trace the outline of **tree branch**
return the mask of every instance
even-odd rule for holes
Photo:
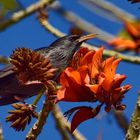
[[[95,25],[92,23],[92,24],[82,18],[76,14],[70,11],[67,11],[61,7],[61,4],[58,8],[58,5],[56,9],[55,9],[57,13],[61,15],[65,18],[70,22],[77,26],[79,28],[83,30],[84,31],[91,33],[99,34],[97,38],[98,38],[105,42],[109,42],[115,38],[115,36],[99,28]]]
[[[122,130],[123,130],[123,131],[125,135],[128,129],[129,124],[128,120],[125,115],[122,111],[119,111],[113,110],[113,114],[115,118],[117,123]]]
[[[26,8],[25,10],[21,10],[13,14],[10,19],[1,23],[0,24],[0,30],[3,30],[9,26],[16,23],[20,21],[24,18],[30,15],[36,11],[37,10],[45,6],[46,5],[52,4],[51,3],[55,0],[41,0],[43,1],[39,1]]]
[[[133,15],[134,14],[129,13],[123,9],[120,8],[114,4],[108,1],[100,0],[79,0],[82,1],[85,3],[89,3],[91,7],[93,4],[93,6],[97,6],[106,11],[113,14],[115,16],[119,19],[122,20],[128,20],[133,21],[137,19],[138,18]]]
[[[132,115],[131,121],[127,132],[126,137],[125,139],[128,140],[140,140],[140,95],[139,93],[138,99],[134,113]]]
[[[123,61],[131,63],[140,64],[140,57],[135,56],[125,55],[121,53],[115,52],[117,51],[108,50],[104,50],[104,56],[116,56],[117,58],[121,58]],[[50,32],[54,35],[58,37],[61,37],[66,35],[67,34],[63,33],[49,23],[47,20],[43,19],[39,19],[39,20],[41,24],[46,30]],[[89,48],[90,49],[92,49],[97,50],[98,48],[98,47],[91,45],[87,43],[83,43],[83,46],[85,46]]]
[[[53,109],[53,113],[52,111],[54,119],[56,123],[56,126],[58,130],[59,131],[61,136],[63,140],[70,140],[70,137],[66,128],[64,124],[64,121],[62,121],[62,117],[64,117],[60,115],[63,115],[59,113],[61,113],[59,109],[58,111],[58,107],[55,105]]]
[[[43,107],[41,111],[38,119],[34,125],[30,130],[26,137],[26,140],[36,140],[36,139],[41,132],[43,128],[43,126],[44,126],[46,122],[46,118],[47,118],[52,108],[52,104],[53,105],[47,98],[46,96],[46,99],[44,103]]]

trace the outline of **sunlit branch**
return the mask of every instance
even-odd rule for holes
[[[66,120],[61,112],[61,111],[57,105],[55,105],[53,109],[53,115],[57,123],[57,125],[61,130],[62,131],[64,132],[67,131],[70,133],[75,140],[86,140],[86,138],[77,130],[74,131],[72,135],[70,128],[70,123]]]
[[[124,139],[129,140],[139,140],[140,138],[140,95],[139,95],[135,110],[134,109],[134,113],[132,115],[131,121],[129,125],[128,132],[127,130],[126,138]]]
[[[36,139],[41,132],[43,127],[46,123],[46,120],[51,110],[53,105],[47,98],[46,96],[46,99],[43,105],[43,107],[41,111],[38,119],[30,130],[26,137],[26,140],[36,140]]]
[[[123,130],[124,134],[126,134],[129,124],[128,120],[125,115],[122,111],[117,111],[113,110],[113,114],[115,118],[117,123],[122,130]]]
[[[132,21],[137,19],[137,17],[136,17],[132,14],[128,12],[123,9],[120,8],[116,5],[108,1],[100,0],[79,0],[85,3],[91,4],[89,5],[92,6],[97,6],[106,11],[111,13],[119,19],[122,20],[131,20]]]
[[[61,111],[57,109],[59,108],[55,105],[54,109],[53,107],[53,112],[52,113],[54,114],[52,114],[56,123],[56,127],[60,134],[63,140],[70,140],[70,137],[68,132],[64,124],[64,120],[63,122],[61,118],[62,117],[60,113],[60,112],[57,111]]]
[[[114,39],[115,37],[115,36],[99,28],[95,25],[94,24],[87,21],[82,18],[76,14],[70,11],[67,11],[65,10],[60,6],[55,9],[57,13],[61,15],[65,18],[70,22],[74,24],[76,26],[84,31],[91,33],[99,34],[97,38],[98,38],[105,42],[108,42]]]
[[[124,61],[131,63],[140,64],[140,57],[135,56],[131,56],[122,54],[115,51],[109,50],[104,50],[104,55],[107,56],[115,56],[116,58],[120,58]],[[43,19],[39,19],[39,20],[41,24],[46,30],[50,32],[54,35],[58,37],[62,37],[63,36],[67,34],[61,32],[61,31],[50,24],[47,20]],[[87,43],[83,43],[83,46],[85,46],[89,48],[90,49],[92,49],[97,50],[98,48],[98,47],[91,45]]]
[[[5,21],[2,23],[0,23],[0,30],[3,30],[9,26],[13,24],[18,22],[24,18],[30,15],[39,9],[45,6],[46,5],[52,4],[51,3],[55,0],[41,0],[43,1],[39,1],[31,5],[25,9],[23,10],[21,10],[13,14],[9,20]]]
[[[36,106],[39,101],[41,98],[46,89],[45,88],[45,87],[41,89],[33,102],[33,103],[31,104]]]

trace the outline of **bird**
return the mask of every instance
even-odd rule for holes
[[[50,45],[47,47],[42,47],[34,50],[42,55],[46,58],[49,58],[50,62],[54,68],[58,68],[58,71],[53,80],[56,80],[57,78],[64,69],[70,65],[72,58],[75,52],[79,49],[83,42],[84,42],[95,37],[97,35],[95,34],[90,34],[82,36],[78,35],[68,35],[60,38],[55,41]],[[16,74],[13,70],[13,66],[14,65],[10,64],[4,68],[0,70],[0,106],[7,105],[21,101],[18,99],[22,99],[23,101],[26,99],[38,94],[38,92],[45,86],[41,83],[36,83],[24,85],[20,83],[20,82],[17,78]]]

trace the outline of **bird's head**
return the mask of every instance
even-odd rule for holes
[[[78,35],[73,35],[65,36],[66,40],[68,40],[72,42],[75,42],[78,46],[80,43],[80,45],[84,42],[88,40],[96,37],[98,35],[96,34],[89,34],[87,35],[82,36]]]
[[[73,48],[78,49],[81,45],[82,43],[88,40],[96,37],[96,34],[90,34],[82,36],[78,35],[69,35],[62,37],[58,39],[49,46],[53,47],[57,47],[55,46],[60,47],[63,49],[71,49],[69,48],[73,49],[71,48],[75,49]]]
[[[82,44],[84,42],[88,40],[96,37],[96,34],[90,34],[82,36],[77,35],[73,35],[65,36],[65,40],[67,40],[67,46],[64,47],[68,48],[69,52],[71,50],[73,52],[74,52],[79,49],[79,48]]]

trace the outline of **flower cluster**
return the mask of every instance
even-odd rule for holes
[[[81,119],[78,117],[78,122],[74,121],[76,116],[79,116],[79,115],[74,116],[72,122],[72,131],[82,122],[88,119],[95,117],[98,113],[101,107],[101,106],[105,105],[105,112],[109,112],[112,106],[117,110],[123,110],[125,109],[125,105],[121,103],[122,99],[124,95],[131,87],[130,85],[121,86],[121,83],[125,80],[126,76],[125,75],[121,75],[116,73],[116,69],[121,59],[116,59],[113,57],[107,58],[106,60],[102,60],[103,51],[103,47],[96,51],[90,51],[86,49],[88,48],[82,48],[74,55],[72,66],[67,68],[61,75],[60,78],[60,84],[63,86],[58,90],[57,95],[57,100],[60,101],[79,102],[84,101],[93,102],[97,102],[97,100],[100,104],[95,108],[83,107],[78,108],[71,110],[70,110],[65,114],[70,114],[74,112],[75,110],[79,112],[81,112],[77,114],[83,115],[87,114],[85,118],[81,118]]]
[[[16,109],[14,110],[9,111],[10,114],[6,119],[7,122],[12,122],[11,127],[12,127],[17,131],[24,131],[25,128],[27,124],[29,125],[32,119],[33,118],[37,118],[38,116],[38,114],[34,111],[35,107],[31,105],[24,104],[14,103],[16,104],[12,104],[12,107]]]
[[[116,50],[121,51],[130,50],[134,51],[138,53],[140,52],[140,25],[139,21],[137,22],[132,23],[130,22],[125,21],[124,23],[125,31],[128,34],[123,37],[119,37],[112,40],[109,44],[115,47]],[[127,39],[126,37],[127,35]]]
[[[44,56],[37,52],[27,48],[17,48],[10,57],[11,59],[10,61],[13,66],[13,71],[16,73],[17,77],[21,84],[25,84],[23,85],[21,85],[21,89],[24,86],[31,86],[32,89],[32,85],[32,84],[36,83],[37,84],[42,84],[41,88],[42,87],[43,89],[43,85],[52,92],[48,96],[48,98],[53,98],[53,102],[54,100],[54,95],[56,98],[56,86],[54,82],[50,80],[54,78],[54,76],[57,69],[52,67],[52,66],[49,59],[44,57]],[[31,121],[32,117],[34,118],[35,116],[37,119],[37,114],[34,109],[35,109],[32,105],[22,104],[13,104],[12,106],[17,110],[12,110],[8,112],[11,114],[11,115],[6,118],[6,121],[8,121],[12,122],[11,128],[12,127],[17,131],[24,130],[26,126],[27,123],[28,125]],[[20,95],[18,100],[22,100],[22,95],[21,97]],[[29,96],[30,98],[30,94],[29,92]],[[35,91],[34,90],[34,89],[31,90]],[[36,93],[33,94],[36,95]]]
[[[18,75],[18,79],[23,83],[25,83],[29,81],[39,81],[44,82],[51,79],[54,75],[56,71],[56,69],[51,67],[53,66],[50,63],[49,59],[44,57],[44,56],[37,52],[30,50],[32,49],[24,48],[17,48],[11,56],[11,61],[9,62],[14,65],[14,69],[13,69],[16,73]]]

